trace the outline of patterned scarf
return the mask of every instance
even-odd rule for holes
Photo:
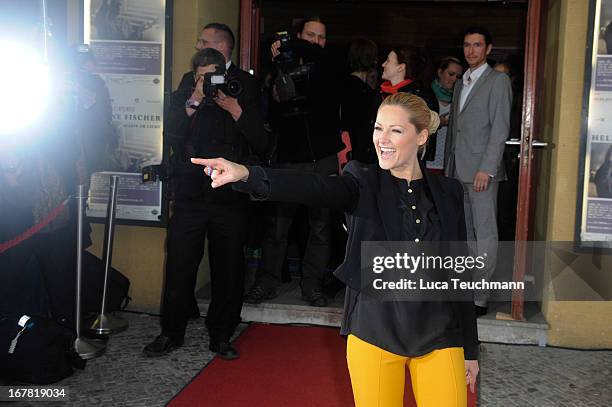
[[[451,103],[453,95],[453,89],[450,90],[443,88],[438,79],[437,78],[432,82],[431,87],[437,99],[445,103]]]

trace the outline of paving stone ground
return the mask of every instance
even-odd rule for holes
[[[530,346],[491,344],[483,344],[481,356],[481,406],[492,407],[509,407],[513,406],[528,407],[593,407],[612,407],[612,351],[588,351]]]
[[[85,370],[80,371],[56,385],[68,387],[72,398],[69,402],[55,403],[11,403],[12,406],[144,406],[148,407],[163,406],[187,384],[214,356],[208,349],[206,329],[202,318],[189,323],[185,345],[167,356],[156,358],[147,358],[142,355],[142,347],[159,333],[158,317],[142,314],[124,313],[130,324],[129,329],[110,338],[106,354],[89,362]],[[586,351],[493,344],[482,344],[480,406],[489,407],[574,407],[587,406],[612,407],[612,351]],[[243,330],[246,325],[241,325],[239,331]]]

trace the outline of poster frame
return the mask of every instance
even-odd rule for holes
[[[583,220],[585,215],[586,208],[585,191],[588,191],[588,179],[585,183],[585,172],[590,170],[585,167],[590,160],[590,153],[588,149],[589,112],[592,83],[597,61],[596,57],[597,51],[595,40],[595,29],[599,30],[599,21],[596,21],[597,11],[597,7],[601,0],[589,0],[589,7],[585,54],[585,60],[583,98],[581,117],[580,136],[578,164],[578,183],[577,188],[578,196],[576,210],[576,218],[574,232],[574,248],[576,252],[584,253],[607,254],[612,254],[612,248],[608,242],[596,241],[586,241],[582,239]]]
[[[167,115],[170,104],[172,89],[172,60],[173,50],[172,46],[173,36],[173,20],[174,0],[165,0],[164,15],[164,45],[161,50],[164,54],[164,75],[163,104],[164,120]],[[170,190],[167,179],[169,158],[170,149],[162,135],[162,161],[160,165],[161,170],[164,175],[161,178],[162,191],[161,192],[161,211],[157,221],[116,218],[115,224],[119,225],[153,227],[166,228],[169,220],[169,198]],[[78,2],[79,6],[79,37],[82,43],[85,39],[85,2],[90,0],[83,0]],[[87,216],[88,221],[92,223],[106,223],[106,218]],[[162,132],[165,127],[162,121]]]

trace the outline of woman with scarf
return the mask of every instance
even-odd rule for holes
[[[426,60],[418,48],[413,46],[405,46],[407,47],[395,48],[390,50],[385,61],[382,65],[383,69],[382,77],[383,81],[380,88],[381,92],[381,102],[388,96],[401,92],[409,93],[421,97],[426,103],[429,109],[437,113],[439,112],[439,107],[435,96],[429,85],[424,82],[423,78],[425,71]],[[424,161],[428,161],[433,159],[436,148],[436,134],[431,134],[426,149],[421,152],[419,158]]]
[[[437,70],[437,77],[431,82],[431,87],[436,97],[439,107],[440,126],[436,135],[436,142],[433,159],[426,163],[426,167],[435,172],[442,174],[444,173],[444,156],[449,119],[454,87],[455,83],[461,76],[463,72],[463,67],[459,59],[449,56],[441,60]]]

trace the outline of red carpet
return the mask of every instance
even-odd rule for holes
[[[205,368],[168,404],[172,407],[192,406],[211,407],[242,407],[246,406],[267,407],[345,407],[354,405],[345,355],[346,342],[339,335],[339,329],[316,327],[297,327],[274,325],[253,324],[235,341],[235,347],[241,352],[241,358],[236,361],[226,361],[216,358]],[[475,406],[474,400],[470,400],[469,406]],[[412,400],[406,406],[415,406]],[[411,390],[407,389],[407,394],[411,397]]]

